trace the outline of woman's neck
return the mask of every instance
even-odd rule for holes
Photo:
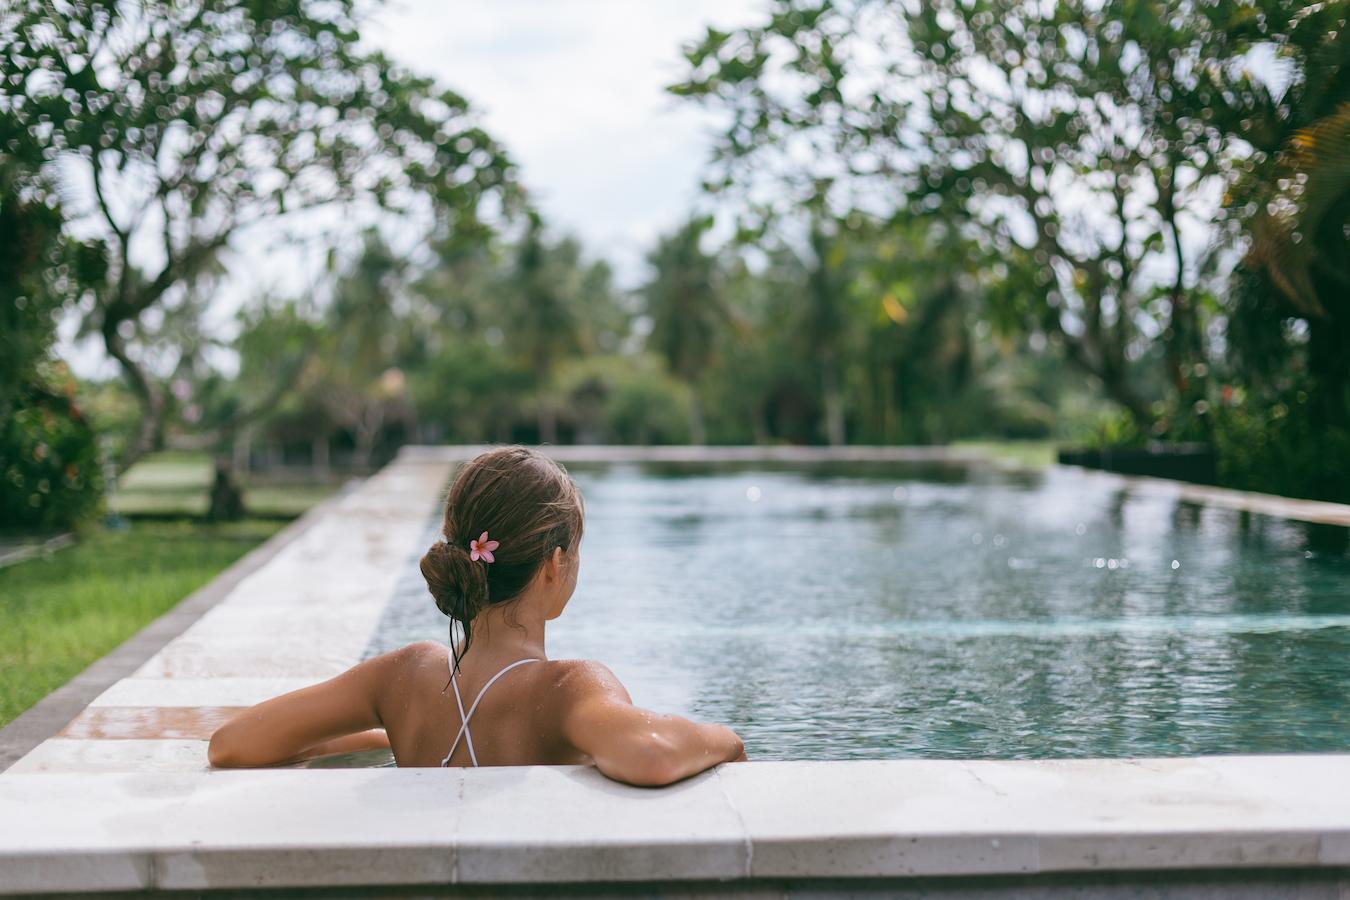
[[[471,627],[472,639],[471,647],[477,657],[494,658],[510,655],[514,658],[531,657],[547,658],[545,651],[545,619],[538,611],[538,605],[525,601],[493,605],[483,610],[473,619]]]

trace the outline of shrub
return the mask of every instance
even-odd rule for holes
[[[1243,403],[1218,407],[1213,419],[1220,483],[1228,487],[1350,504],[1350,427],[1318,422],[1307,392],[1296,391],[1269,406]]]
[[[102,487],[95,433],[73,398],[73,381],[66,380],[64,392],[52,390],[39,382],[29,382],[0,402],[0,525],[8,529],[54,529],[71,527],[99,508]]]

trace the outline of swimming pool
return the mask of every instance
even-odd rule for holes
[[[1093,473],[1060,467],[1027,473],[969,464],[703,465],[699,464],[569,464],[587,499],[587,519],[578,589],[564,614],[549,625],[549,656],[599,658],[611,667],[640,706],[731,725],[744,737],[751,760],[1124,757],[1350,750],[1350,563],[1345,529],[1191,504]],[[424,638],[447,639],[447,623],[428,596],[415,561],[436,536],[437,518],[414,553],[366,656]]]

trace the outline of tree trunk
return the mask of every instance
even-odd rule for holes
[[[1147,406],[1129,386],[1122,371],[1110,365],[1096,366],[1089,360],[1083,343],[1060,329],[1056,331],[1061,338],[1067,360],[1082,372],[1098,379],[1108,397],[1125,409],[1140,432],[1147,433],[1152,424],[1152,416]]]
[[[253,431],[252,427],[245,427],[235,435],[233,443],[233,469],[238,472],[249,472],[251,465],[251,452]]]
[[[753,433],[753,439],[756,445],[765,445],[770,443],[770,432],[765,417],[765,410],[762,402],[755,406],[751,420],[751,424]]]
[[[105,322],[102,332],[107,352],[120,363],[127,382],[141,407],[141,418],[135,434],[124,457],[117,466],[117,474],[123,474],[137,462],[151,452],[160,448],[163,434],[163,419],[165,408],[163,393],[144,369],[128,354],[125,342],[117,330],[118,321]]]
[[[556,444],[557,440],[557,412],[551,400],[545,398],[540,400],[538,411],[538,419],[539,439],[541,443]]]
[[[233,476],[228,457],[224,455],[218,455],[215,460],[215,473],[210,495],[210,502],[206,517],[208,521],[237,521],[245,516],[243,493]]]
[[[313,436],[312,442],[312,465],[314,472],[314,476],[320,480],[327,480],[330,473],[330,440],[327,434]]]
[[[1308,368],[1315,380],[1316,397],[1313,412],[1319,425],[1343,427],[1350,423],[1350,315],[1339,315],[1337,307],[1331,307],[1323,317],[1309,317]]]
[[[825,422],[827,438],[830,446],[842,446],[845,442],[845,425],[842,393],[839,383],[839,373],[832,353],[824,360],[823,371],[823,393],[825,412]]]
[[[695,445],[705,445],[707,441],[700,394],[696,386],[691,385],[690,408],[690,428],[691,442]]]

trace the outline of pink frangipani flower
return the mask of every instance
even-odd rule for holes
[[[477,540],[470,540],[470,558],[475,561],[481,559],[489,563],[495,562],[492,551],[498,548],[499,542],[495,540],[488,540],[488,531],[483,531]]]

